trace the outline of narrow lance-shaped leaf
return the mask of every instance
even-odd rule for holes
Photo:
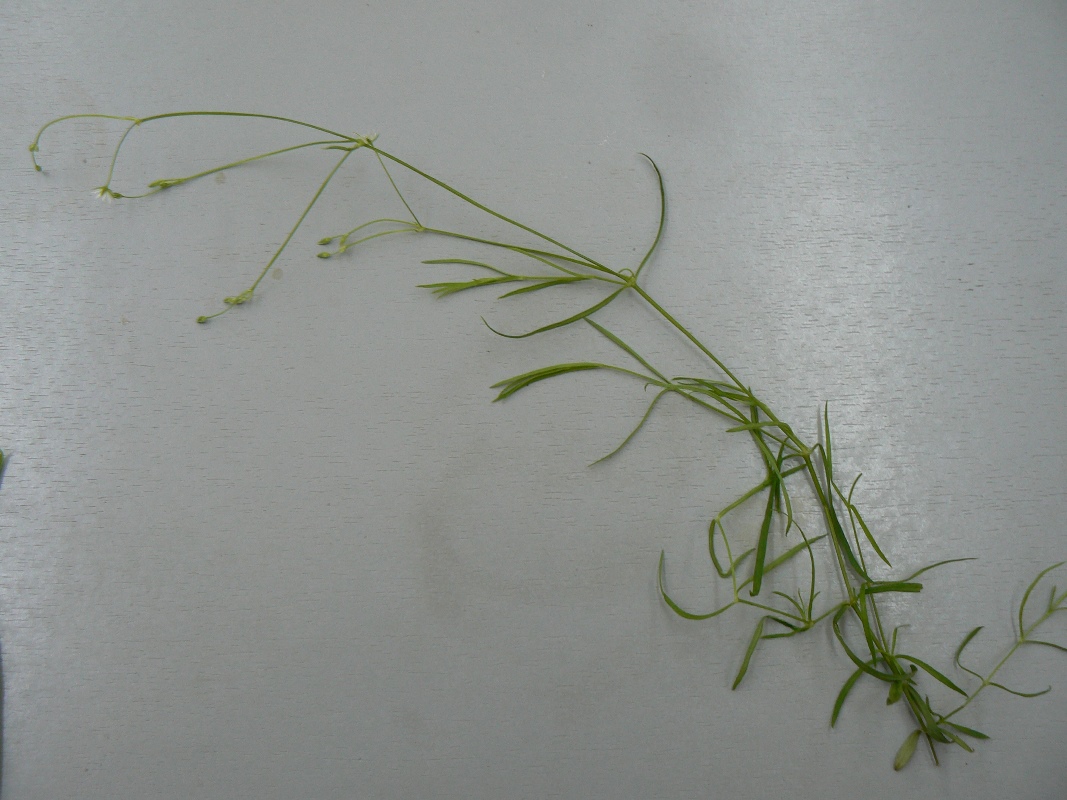
[[[912,710],[916,715],[922,727],[923,733],[935,741],[947,744],[951,741],[947,734],[940,726],[940,719],[929,706],[928,698],[924,699],[911,684],[904,684],[904,692]]]
[[[646,154],[641,153],[649,162],[655,171],[657,179],[660,199],[660,210],[657,231],[653,242],[634,273],[635,277],[639,275],[656,249],[661,239],[665,224],[666,208],[666,194],[662,174],[653,159]]]
[[[763,420],[759,421],[751,421],[727,429],[726,432],[729,433],[758,430],[763,430],[781,427],[779,423],[772,421]]]
[[[543,380],[572,372],[602,369],[611,369],[607,365],[590,362],[575,362],[555,365],[538,369],[509,378],[494,384],[489,388],[502,388],[495,400],[502,400],[520,390]]]
[[[518,288],[501,295],[499,299],[503,299],[526,293],[530,293],[554,286],[584,281],[590,279],[584,276],[566,277],[540,278],[536,276],[524,276],[521,280],[532,281],[537,281],[530,285]]]
[[[751,596],[757,596],[761,588],[771,527],[773,518],[775,502],[775,490],[773,480],[771,485],[768,489],[768,495],[767,504],[757,544],[756,558],[753,570]]]
[[[1062,566],[1065,562],[1059,562],[1041,571],[1030,584],[1026,590],[1021,601],[1018,616],[1020,636],[1023,636],[1026,629],[1024,621],[1024,617],[1026,606],[1030,596],[1042,578],[1050,572]]]
[[[627,287],[615,291],[596,304],[570,317],[538,328],[523,334],[509,334],[496,330],[483,317],[483,322],[491,331],[505,338],[514,339],[527,338],[551,330],[563,327],[586,318],[607,306],[613,300]]]
[[[923,589],[922,584],[914,582],[904,582],[900,581],[886,582],[879,581],[865,584],[860,588],[860,593],[864,595],[869,595],[894,592],[899,593],[918,593]]]
[[[852,689],[864,673],[864,669],[858,669],[846,680],[835,701],[831,718],[831,727],[834,727],[844,703]]]
[[[973,676],[982,679],[978,673],[963,666],[960,659],[964,650],[968,645],[978,634],[982,630],[984,626],[977,626],[966,635],[957,649],[954,656],[954,662],[956,666]]]
[[[828,528],[835,547],[855,574],[867,581],[871,580],[864,567],[856,558],[837,513],[834,498],[834,488],[829,477],[832,473],[832,465],[828,451],[821,444],[814,447],[819,451],[827,482],[826,486],[822,487],[819,479],[813,475]]]
[[[512,275],[504,271],[487,263],[468,259],[456,258],[446,258],[444,259],[431,259],[422,261],[423,264],[432,265],[440,265],[442,264],[472,266],[488,270],[501,275]]]
[[[832,620],[832,628],[838,640],[849,659],[862,671],[880,680],[887,682],[893,682],[897,680],[897,676],[877,669],[871,665],[871,662],[862,660],[848,645],[840,628],[841,619],[849,609],[849,605],[842,605]]]
[[[646,360],[631,347],[625,343],[622,339],[592,319],[587,317],[585,321],[606,338],[641,364],[646,369],[665,383],[670,383],[665,376],[656,369]]]
[[[832,494],[827,490],[824,511],[826,515],[831,536],[838,550],[854,573],[866,581],[871,580],[865,569],[857,559],[853,551],[838,517],[834,504]]]
[[[775,569],[788,561],[801,552],[810,549],[810,546],[821,540],[826,538],[828,534],[822,534],[795,545],[787,551],[766,564],[763,570],[763,575],[766,576]],[[751,548],[738,558],[736,563],[740,564],[743,559],[755,551]],[[743,588],[753,581],[750,577],[739,585],[739,589]],[[725,574],[720,573],[723,578],[729,577],[729,571]]]
[[[738,673],[733,683],[732,688],[734,691],[739,686],[747,672],[751,659],[762,635],[766,617],[761,617],[756,626]]]
[[[882,561],[888,566],[892,566],[888,558],[881,549],[858,509],[852,502],[852,498],[856,485],[860,479],[861,475],[857,475],[846,497],[836,483],[832,484],[834,489],[844,502],[849,513],[854,531],[856,523],[858,523],[868,542]]]
[[[939,671],[920,659],[906,655],[899,655],[897,658],[908,661],[918,666],[934,678],[941,683],[964,697],[968,697],[967,693]]]
[[[725,532],[722,528],[722,524],[713,520],[709,535],[709,554],[714,567],[720,578],[726,579],[736,575],[737,570],[743,562],[755,552],[755,548],[750,548],[744,551],[741,555],[734,559],[728,568],[724,568],[716,552],[714,541],[714,535],[715,525],[719,525],[720,535],[726,542]],[[751,578],[748,578],[745,582],[739,585],[739,589],[751,582]]]
[[[1050,596],[1049,604],[1047,609],[1050,615],[1059,611],[1067,610],[1064,605],[1065,600],[1067,600],[1067,590],[1057,596],[1056,591],[1056,587],[1054,586]]]
[[[952,743],[954,743],[969,753],[973,753],[974,749],[964,740],[951,730],[942,728],[941,730],[945,736],[949,738]]]
[[[519,276],[507,276],[505,277],[491,277],[472,279],[465,281],[441,282],[419,285],[418,288],[430,289],[437,297],[444,297],[464,291],[495,285],[514,282],[522,280]]]
[[[797,610],[799,616],[803,619],[805,612],[804,606],[795,598],[781,591],[773,591],[772,594],[782,598],[789,603]]]
[[[869,575],[854,553],[838,517],[834,502],[832,445],[827,402],[824,406],[824,442],[820,449],[826,484],[821,493],[825,496],[822,504],[832,538],[837,549],[852,570],[859,576],[865,580],[870,580]]]
[[[941,724],[949,726],[969,736],[982,740],[988,740],[990,737],[982,732],[968,727],[966,727],[948,720],[943,720]]]
[[[921,735],[921,730],[916,729],[908,735],[898,750],[893,762],[894,770],[899,771],[905,767],[910,761],[916,750],[919,739]]]
[[[674,382],[685,386],[691,390],[717,398],[721,398],[753,407],[755,400],[751,395],[731,385],[718,381],[687,377],[676,377]]]
[[[871,622],[867,593],[861,591],[857,596],[856,604],[854,608],[855,617],[859,621],[871,658],[877,658],[881,650]],[[893,674],[898,677],[900,673],[899,665],[892,659],[885,659],[888,667]]]
[[[910,582],[922,574],[930,570],[949,564],[975,560],[972,556],[965,558],[958,558],[948,559],[930,564],[916,571],[904,579],[905,582]]]
[[[695,614],[687,611],[677,604],[670,596],[667,592],[663,584],[663,580],[665,557],[665,553],[661,550],[661,554],[657,576],[658,587],[663,600],[674,613],[682,618],[694,621],[701,621],[713,618],[721,614],[738,603],[735,600],[722,607],[712,612],[704,614]]]
[[[533,285],[521,287],[501,295],[501,299],[524,293],[536,291],[552,286],[589,280],[588,276],[575,274],[557,277],[553,276],[523,275],[512,274],[484,262],[467,259],[450,258],[425,260],[423,264],[451,264],[477,267],[496,273],[497,277],[475,279],[463,281],[438,282],[419,285],[419,288],[431,289],[436,294],[441,297],[467,290],[507,283],[528,282]]]
[[[1050,692],[1051,690],[1051,686],[1047,687],[1046,689],[1034,692],[1026,692],[1014,690],[999,683],[990,681],[989,685],[997,688],[1016,696],[1027,698],[1033,698],[1041,696]]]
[[[828,402],[824,406],[824,464],[828,484],[833,484],[832,455],[832,448],[830,428],[828,414]]]
[[[591,467],[611,458],[621,451],[635,436],[647,422],[659,400],[671,391],[671,389],[663,389],[655,396],[647,408],[645,412],[637,424],[618,446],[600,458],[590,464]]]

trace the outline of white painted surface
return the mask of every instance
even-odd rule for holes
[[[8,2],[0,8],[0,444],[11,457],[0,488],[0,626],[4,679],[3,798],[186,798],[1061,797],[1066,791],[1067,663],[1055,653],[1028,652],[1006,678],[1022,688],[1057,687],[1040,701],[984,696],[968,722],[995,736],[973,756],[951,752],[939,770],[923,755],[901,775],[889,768],[908,721],[872,689],[854,696],[835,732],[827,724],[834,694],[851,669],[825,633],[761,648],[741,690],[728,690],[752,626],[742,615],[700,625],[673,618],[655,591],[655,561],[665,548],[678,594],[696,607],[713,601],[702,537],[709,515],[757,476],[749,454],[713,423],[669,402],[622,459],[588,470],[642,413],[642,399],[628,384],[579,376],[494,405],[489,383],[536,365],[612,355],[582,330],[511,343],[491,336],[478,315],[516,327],[559,314],[538,300],[511,308],[483,300],[434,301],[415,285],[441,276],[419,260],[470,252],[436,242],[385,240],[346,260],[316,261],[314,242],[394,203],[367,159],[341,178],[253,303],[205,329],[192,320],[248,284],[329,166],[320,154],[291,157],[133,204],[94,201],[118,127],[91,123],[55,130],[41,145],[46,174],[33,173],[25,148],[45,119],[77,111],[144,115],[177,109],[230,108],[295,116],[346,130],[380,132],[382,145],[522,219],[623,267],[651,238],[656,201],[643,150],[664,169],[671,203],[669,228],[648,286],[811,439],[822,401],[830,401],[842,464],[860,471],[866,512],[901,570],[964,554],[981,560],[939,573],[917,601],[889,607],[911,650],[947,668],[959,637],[979,623],[989,626],[975,661],[994,659],[1026,582],[1043,566],[1066,557],[1067,377],[1067,8],[1061,3],[499,3],[146,4]],[[278,141],[279,131],[255,125],[170,124],[142,134],[116,187],[211,165]],[[635,304],[616,306],[606,320],[678,371],[695,363],[681,343]],[[420,209],[443,220],[458,214],[439,194],[419,194]]]

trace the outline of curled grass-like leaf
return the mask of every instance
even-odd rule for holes
[[[653,159],[645,153],[640,153],[652,167],[656,175],[660,201],[659,216],[657,230],[653,241],[634,273],[635,278],[639,275],[657,248],[661,240],[665,225],[666,217],[666,193],[664,184],[663,175]]]
[[[961,661],[961,657],[964,650],[968,645],[978,634],[982,630],[984,626],[977,626],[966,635],[957,649],[954,656],[954,662],[956,666],[975,677],[981,679],[981,675],[974,671],[962,665]]]
[[[998,682],[990,681],[989,685],[1016,696],[1026,698],[1035,698],[1047,694],[1051,691],[1051,685],[1045,689],[1034,692],[1026,692],[1012,689]]]
[[[661,551],[657,576],[658,589],[662,598],[668,607],[677,615],[685,619],[696,621],[702,621],[716,617],[737,604],[736,600],[712,612],[703,614],[694,614],[685,610],[673,600],[666,590],[663,582],[665,559],[665,552]]]

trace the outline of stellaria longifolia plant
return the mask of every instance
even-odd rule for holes
[[[319,258],[332,258],[371,239],[398,234],[430,235],[527,262],[531,271],[515,272],[484,260],[445,257],[424,263],[475,269],[478,276],[423,285],[440,297],[487,287],[501,287],[503,299],[581,283],[602,285],[603,297],[582,311],[519,334],[490,329],[500,336],[519,339],[580,323],[606,339],[628,358],[627,366],[588,361],[553,364],[495,383],[500,401],[533,384],[570,373],[601,370],[625,376],[656,393],[634,429],[605,459],[616,454],[637,434],[662,398],[675,395],[728,422],[727,432],[749,436],[763,464],[765,477],[713,515],[708,528],[708,554],[718,577],[727,583],[732,600],[708,613],[691,613],[674,601],[664,586],[664,555],[659,556],[658,581],[663,600],[677,615],[690,620],[707,620],[739,605],[758,618],[732,687],[736,689],[746,675],[758,645],[764,640],[794,637],[827,623],[854,669],[837,696],[829,721],[833,727],[855,683],[866,677],[884,683],[888,706],[902,701],[915,726],[897,752],[893,766],[899,770],[909,762],[921,740],[925,740],[936,764],[939,745],[955,745],[972,753],[971,741],[986,739],[988,735],[957,722],[955,717],[989,686],[1029,698],[1046,692],[1016,692],[995,680],[1002,667],[1026,644],[1066,650],[1063,646],[1034,637],[1036,630],[1058,612],[1067,609],[1067,593],[1053,586],[1038,613],[1028,609],[1035,588],[1062,562],[1041,571],[1026,589],[1018,610],[1016,640],[986,675],[964,666],[959,659],[982,627],[969,631],[955,652],[954,665],[977,683],[968,691],[928,662],[898,649],[898,630],[884,621],[877,602],[882,595],[919,593],[923,586],[915,579],[928,570],[968,558],[939,561],[896,581],[872,578],[870,563],[890,563],[853,499],[859,476],[846,485],[835,472],[828,407],[824,406],[818,440],[809,445],[740,379],[716,354],[651,296],[640,279],[659,243],[665,223],[666,200],[663,178],[652,159],[646,157],[657,182],[660,204],[657,230],[650,247],[634,268],[613,268],[548,235],[492,209],[377,145],[375,136],[350,135],[285,117],[250,113],[190,111],[137,118],[94,114],[67,115],[43,125],[29,148],[37,171],[40,136],[57,122],[90,118],[126,122],[98,195],[116,199],[143,197],[240,165],[310,147],[337,153],[335,161],[272,257],[244,292],[224,298],[222,310],[197,318],[202,324],[248,302],[333,178],[356,151],[365,150],[376,159],[408,216],[370,219],[344,233],[321,239]],[[110,186],[122,147],[131,132],[146,124],[183,117],[223,117],[282,122],[313,133],[309,140],[182,177],[154,180],[139,194],[121,194]],[[594,317],[624,292],[636,296],[702,354],[712,375],[669,377]],[[538,247],[424,225],[395,182],[389,167],[407,171],[538,242]],[[764,510],[754,546],[737,553],[727,534],[727,521],[741,506],[762,500]],[[770,573],[799,557],[806,563],[807,584],[793,592],[763,591]],[[819,535],[807,535],[794,512],[791,494],[798,487],[811,492],[818,508]],[[936,711],[921,684],[933,680],[963,699],[948,711]],[[794,530],[799,541],[774,556],[773,540]],[[817,544],[832,567],[828,576],[820,576],[815,553]]]

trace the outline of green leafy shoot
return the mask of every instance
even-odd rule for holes
[[[584,322],[580,328],[610,342],[634,363],[628,368],[582,357],[524,372],[493,384],[498,402],[538,383],[580,372],[607,372],[633,380],[655,393],[629,434],[596,464],[622,452],[669,394],[685,400],[702,418],[723,424],[726,432],[748,438],[763,472],[746,490],[717,509],[708,507],[708,556],[718,580],[725,582],[725,605],[699,614],[685,609],[666,590],[666,553],[660,552],[657,587],[667,609],[686,621],[710,620],[733,608],[756,622],[732,685],[735,690],[755,670],[754,655],[761,642],[795,637],[827,625],[851,670],[833,702],[829,725],[836,726],[848,697],[862,680],[879,680],[886,692],[886,707],[904,710],[913,726],[892,761],[898,771],[912,761],[920,740],[925,740],[936,765],[939,747],[954,746],[971,753],[974,743],[990,737],[955,720],[988,686],[1028,698],[1048,692],[1010,689],[997,679],[1001,670],[1021,648],[1036,647],[1067,652],[1067,646],[1035,633],[1067,606],[1067,593],[1052,585],[1040,611],[1032,608],[1038,587],[1062,563],[1043,569],[1027,587],[1017,613],[1017,639],[985,673],[963,664],[962,658],[983,627],[974,627],[957,647],[953,661],[972,689],[937,669],[928,659],[898,652],[900,626],[887,625],[879,603],[888,597],[921,599],[923,586],[915,580],[932,569],[970,559],[950,558],[923,567],[902,578],[874,576],[873,568],[892,569],[888,547],[882,546],[855,498],[859,474],[845,491],[839,483],[828,403],[822,403],[821,420],[809,437],[785,421],[691,328],[684,324],[650,293],[643,278],[663,240],[667,218],[667,195],[663,171],[647,156],[658,199],[658,216],[651,226],[651,242],[637,265],[615,267],[589,256],[583,249],[491,207],[378,145],[377,136],[344,133],[288,117],[243,112],[183,111],[140,117],[87,114],[66,115],[44,124],[29,146],[33,167],[40,172],[41,139],[57,124],[88,119],[123,125],[98,195],[117,200],[144,198],[225,170],[306,150],[323,151],[332,162],[266,265],[243,291],[224,298],[221,310],[197,318],[204,323],[252,300],[261,283],[351,157],[372,157],[398,200],[397,209],[320,240],[318,258],[332,259],[375,240],[408,233],[471,249],[471,255],[430,259],[425,265],[461,270],[459,276],[436,277],[419,285],[441,299],[490,287],[505,304],[551,300],[579,284],[602,283],[604,294],[595,302],[573,300],[575,313],[546,309],[545,323],[524,332],[505,332],[506,325],[484,325],[506,339],[521,340]],[[281,123],[302,137],[293,143],[181,177],[154,179],[143,191],[112,187],[126,140],[144,127],[193,117]],[[702,373],[672,378],[601,322],[601,314],[623,295],[637,303],[649,316],[679,336],[688,353],[703,358]],[[429,225],[435,207],[420,210],[400,189],[407,184],[445,190],[445,202],[458,203],[475,217],[488,218],[508,233],[492,238],[464,229],[453,230]],[[945,714],[935,709],[924,687],[962,696],[963,702]],[[735,521],[750,502],[762,509],[758,525]],[[511,271],[481,252],[522,262],[523,271]]]

